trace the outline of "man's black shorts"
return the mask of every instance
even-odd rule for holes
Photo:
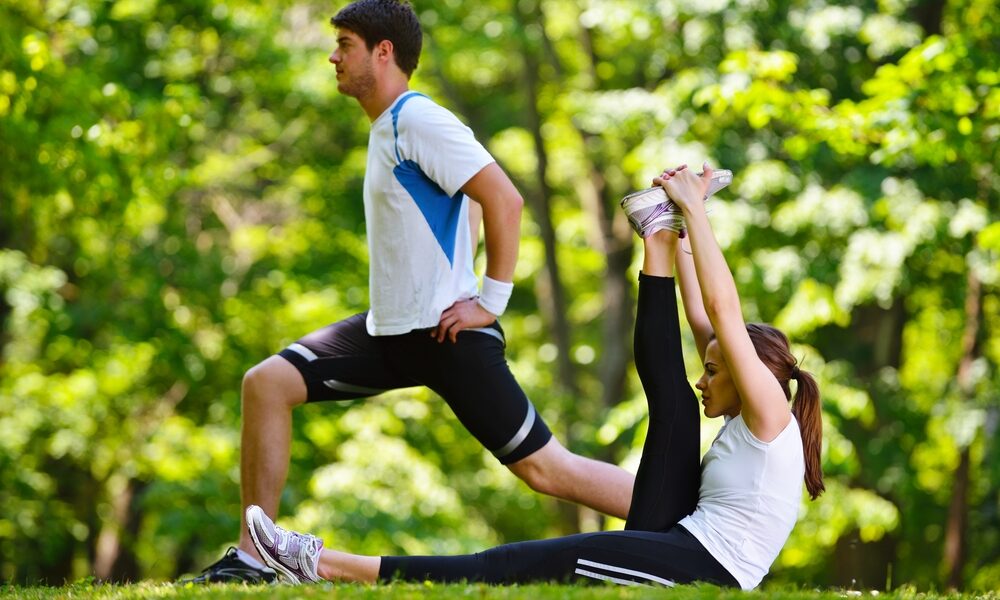
[[[342,400],[369,397],[394,389],[424,385],[444,398],[464,426],[504,464],[510,464],[527,457],[546,444],[551,437],[550,431],[512,375],[504,357],[505,337],[498,321],[485,328],[460,331],[456,341],[437,342],[426,328],[400,335],[370,336],[366,328],[366,313],[361,313],[310,333],[278,353],[294,365],[303,376],[308,390],[307,401]]]

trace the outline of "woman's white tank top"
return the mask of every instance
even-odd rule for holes
[[[794,415],[782,432],[768,444],[759,440],[748,430],[742,416],[738,415],[723,427],[702,461],[702,477],[698,504],[693,514],[680,521],[681,525],[697,538],[710,554],[731,573],[744,589],[753,589],[759,584],[784,545],[797,520],[804,482],[804,455],[799,427]]]

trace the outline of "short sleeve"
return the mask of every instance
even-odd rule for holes
[[[792,414],[789,421],[781,432],[770,442],[766,442],[759,439],[750,431],[741,415],[739,419],[739,427],[737,430],[738,434],[750,445],[765,450],[778,445],[781,439],[791,434],[789,432],[798,430],[797,422]]]
[[[476,139],[471,129],[459,121],[457,117],[446,109],[423,97],[415,97],[404,105],[399,114],[397,148],[400,160],[409,160],[415,162],[425,174],[450,196],[454,196],[469,180],[486,166],[496,161]]]

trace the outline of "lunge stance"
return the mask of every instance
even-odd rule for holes
[[[625,531],[582,534],[555,539],[507,544],[474,555],[435,557],[361,556],[325,549],[319,538],[278,528],[258,506],[247,509],[248,529],[265,560],[290,582],[329,580],[374,582],[391,580],[474,581],[503,584],[553,580],[604,580],[626,584],[669,584],[702,581],[749,590],[757,586],[769,569],[795,524],[804,482],[812,499],[823,491],[820,463],[821,430],[819,392],[813,377],[798,367],[783,333],[768,325],[744,323],[734,281],[708,222],[703,205],[713,175],[708,167],[701,178],[682,167],[662,173],[653,183],[664,187],[670,199],[644,193],[623,206],[645,243],[635,333],[635,364],[649,403],[649,427],[637,476]],[[674,276],[679,279],[684,306],[705,370],[697,385],[707,417],[724,416],[727,421],[699,467],[699,419],[697,398],[687,381],[681,347]],[[686,224],[692,255],[679,250],[678,230]],[[791,380],[798,382],[793,402],[789,408]]]
[[[394,0],[361,0],[344,7],[331,21],[337,29],[337,48],[329,58],[335,69],[339,92],[356,99],[372,123],[363,191],[370,262],[370,310],[309,334],[249,370],[242,384],[241,505],[257,504],[275,518],[288,470],[293,408],[307,402],[370,397],[392,389],[424,385],[442,396],[468,431],[532,489],[623,518],[627,514],[634,476],[617,466],[577,456],[559,444],[511,374],[504,356],[504,333],[497,320],[508,304],[518,250],[522,199],[508,177],[470,131],[452,113],[408,87],[421,50],[422,31],[410,5]],[[276,574],[261,563],[245,527],[241,527],[240,543],[194,581],[271,581]],[[473,230],[478,235],[480,210],[485,231],[486,271],[481,290],[473,269]]]

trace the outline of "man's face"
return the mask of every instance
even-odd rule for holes
[[[329,60],[336,68],[336,76],[338,83],[338,91],[342,94],[356,98],[365,97],[374,91],[376,82],[373,64],[372,55],[362,38],[356,34],[346,29],[338,29],[337,34],[337,49],[330,55]]]

